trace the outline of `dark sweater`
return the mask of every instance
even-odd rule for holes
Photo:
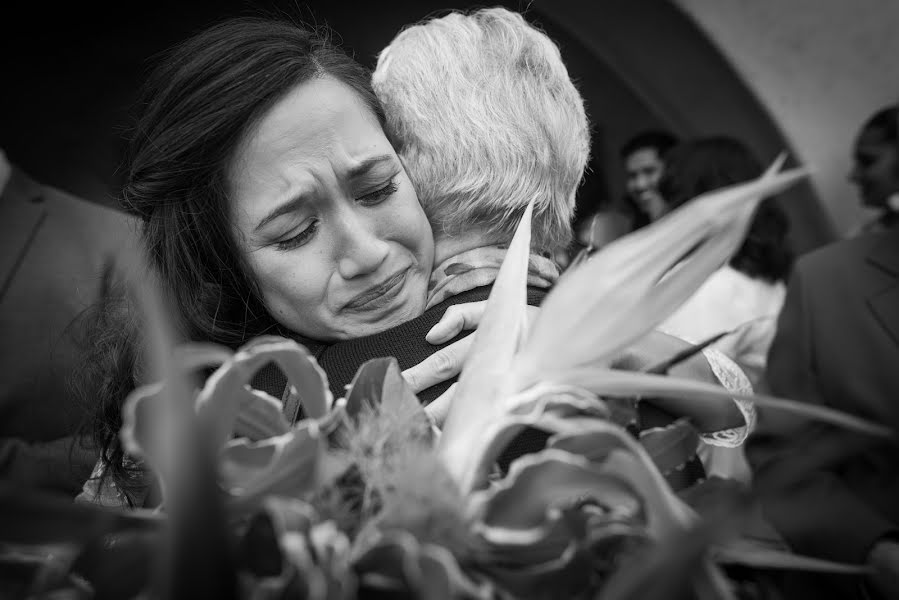
[[[451,305],[487,300],[491,287],[483,286],[454,296],[426,311],[420,316],[383,332],[326,346],[310,349],[327,375],[330,389],[335,398],[343,397],[348,386],[361,365],[371,359],[390,356],[395,357],[402,371],[418,364],[440,349],[472,333],[466,330],[445,345],[432,345],[425,340],[426,334],[441,318]],[[279,369],[272,367],[261,370],[253,382],[253,386],[264,391],[277,398],[282,398],[286,383],[286,379]],[[426,406],[449,388],[458,379],[454,378],[443,383],[431,387],[418,394],[419,400]],[[539,305],[547,291],[536,288],[528,288],[527,301],[529,305]]]
[[[396,357],[401,371],[415,366],[440,349],[472,333],[468,330],[440,347],[425,341],[426,334],[452,305],[487,300],[491,286],[483,286],[451,297],[416,318],[380,333],[321,347],[309,347],[327,375],[330,388],[335,398],[344,396],[346,387],[351,383],[359,367],[368,360],[388,356]],[[513,460],[525,454],[539,451],[544,447],[549,435],[539,429],[527,428],[511,440],[497,462],[504,473]],[[665,475],[674,490],[680,490],[690,486],[703,478],[705,473],[695,454],[685,465]],[[673,415],[644,402],[640,405],[637,428],[631,431],[636,435],[639,431],[667,425],[675,421]],[[262,369],[252,385],[278,398],[283,398],[287,379],[276,367]],[[458,378],[454,378],[420,392],[417,396],[423,405],[427,405],[447,390]],[[546,290],[528,287],[527,299],[528,305],[539,306],[546,294]],[[286,411],[294,420],[303,416],[294,409],[286,406]]]

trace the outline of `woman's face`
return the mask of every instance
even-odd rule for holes
[[[854,163],[849,178],[858,187],[863,204],[872,208],[880,208],[885,206],[889,197],[899,191],[899,153],[894,142],[885,141],[879,131],[865,130],[860,135],[854,147],[853,159]]]
[[[348,339],[378,332],[420,315],[424,310],[434,251],[432,231],[403,167],[372,112],[350,87],[328,77],[301,83],[269,111],[246,140],[231,166],[231,218],[237,233],[237,243],[259,287],[268,310],[277,321],[294,332],[321,341]]]

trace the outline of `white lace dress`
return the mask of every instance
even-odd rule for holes
[[[702,442],[696,451],[703,463],[707,477],[716,476],[734,479],[748,483],[751,478],[750,470],[743,453],[742,446],[749,435],[754,429],[756,421],[756,410],[753,402],[740,397],[754,393],[751,382],[745,373],[729,358],[721,352],[712,348],[706,348],[703,353],[714,374],[723,387],[734,394],[733,399],[744,418],[745,424],[741,427],[714,432],[705,433],[700,436]]]

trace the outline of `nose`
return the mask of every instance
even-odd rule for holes
[[[859,184],[860,180],[860,175],[859,166],[856,164],[854,164],[851,169],[847,176],[849,181],[854,184]]]
[[[635,183],[635,187],[638,191],[642,192],[647,190],[652,187],[651,182],[651,178],[645,175],[641,175],[636,178]]]
[[[389,252],[389,244],[381,237],[376,223],[351,210],[342,215],[339,230],[339,246],[338,271],[342,278],[351,279],[371,273],[377,270],[387,257]]]

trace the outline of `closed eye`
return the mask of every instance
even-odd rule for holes
[[[395,179],[391,179],[388,184],[376,190],[357,199],[358,202],[364,206],[374,206],[386,200],[398,190],[398,185]]]
[[[313,219],[310,224],[297,234],[289,238],[276,243],[277,250],[286,251],[291,250],[309,242],[315,234],[318,229],[318,219]]]

